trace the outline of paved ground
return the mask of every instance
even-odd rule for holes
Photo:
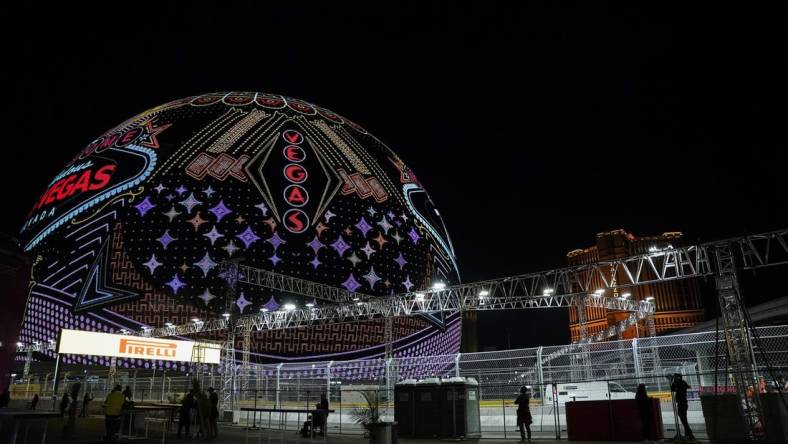
[[[341,443],[358,444],[367,443],[368,439],[360,435],[338,434],[329,434],[326,438],[321,437],[313,439],[303,438],[292,429],[284,431],[270,430],[247,430],[240,426],[220,424],[219,437],[211,442],[218,444],[242,444],[299,443],[327,443],[336,444]],[[104,419],[98,415],[85,418],[78,418],[75,431],[72,438],[66,438],[62,437],[63,419],[57,419],[50,421],[47,430],[47,438],[46,443],[67,443],[71,444],[84,443],[102,443],[101,438],[104,432]],[[25,430],[20,430],[18,442],[37,443],[41,442],[43,427],[35,425],[28,430],[27,440],[23,441]],[[151,429],[149,439],[134,440],[135,443],[152,443],[161,442],[161,432],[157,432]],[[514,443],[518,441],[516,435],[505,440],[501,439],[489,439],[477,440],[482,444]],[[194,443],[207,441],[183,439],[176,439],[173,432],[166,436],[166,443]],[[408,444],[421,444],[443,442],[453,442],[449,440],[423,440],[399,439],[400,442]],[[566,443],[567,441],[556,441],[552,439],[536,437],[534,443]],[[0,433],[4,442],[11,435],[6,429]],[[142,424],[138,434],[144,434]]]

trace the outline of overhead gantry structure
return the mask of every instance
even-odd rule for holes
[[[386,342],[391,343],[390,319],[399,316],[469,311],[578,307],[581,340],[567,346],[567,350],[619,334],[645,317],[649,334],[654,335],[653,299],[631,300],[619,291],[641,285],[710,276],[715,279],[731,374],[741,401],[742,416],[747,420],[751,437],[763,418],[758,391],[748,391],[748,386],[757,386],[757,375],[751,341],[751,330],[739,290],[738,271],[788,264],[788,229],[775,231],[674,248],[653,249],[646,253],[628,257],[503,278],[450,286],[436,285],[428,289],[384,297],[375,297],[235,263],[224,263],[223,270],[231,294],[240,283],[320,300],[320,306],[238,315],[229,312],[222,318],[158,328],[146,328],[137,334],[149,337],[183,336],[223,330],[228,332],[225,365],[234,363],[234,339],[237,332],[243,335],[243,372],[248,370],[251,331],[272,330],[352,322],[381,318],[387,321]],[[597,307],[632,313],[617,325],[589,336],[585,324],[585,307]]]

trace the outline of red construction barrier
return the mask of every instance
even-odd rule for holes
[[[636,400],[588,401],[566,402],[566,415],[568,439],[572,441],[641,441],[641,420]],[[658,399],[651,397],[652,407],[651,429],[654,439],[663,439],[663,432],[660,403]]]

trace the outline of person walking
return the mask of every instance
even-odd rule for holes
[[[327,419],[329,412],[329,402],[327,398],[326,394],[321,394],[321,399],[317,407],[320,411],[317,414],[317,418],[318,420],[315,425],[320,427],[320,434],[321,436],[326,434],[327,424]]]
[[[104,405],[105,413],[105,424],[106,436],[103,438],[107,441],[114,440],[114,435],[118,433],[120,425],[120,419],[122,412],[125,398],[121,390],[121,385],[116,385],[111,393],[106,397]]]
[[[30,410],[36,410],[36,407],[39,401],[39,395],[36,393],[32,399],[31,402],[30,406]]]
[[[695,438],[688,423],[687,414],[688,409],[687,390],[690,388],[686,381],[684,381],[681,374],[675,373],[671,385],[671,391],[675,393],[674,398],[676,403],[678,416],[684,428],[685,436],[688,440],[695,441]]]
[[[90,393],[86,392],[83,398],[81,417],[87,417],[88,415],[88,410],[89,404],[93,399],[93,398]]]
[[[530,425],[532,422],[532,418],[529,405],[530,401],[530,394],[529,387],[523,386],[520,391],[520,394],[514,402],[518,406],[517,411],[517,425],[519,429],[521,437],[520,443],[526,442],[526,430],[527,432],[527,441],[531,441],[531,432]]]
[[[68,407],[69,401],[69,395],[67,390],[64,392],[60,402],[59,409],[61,416],[65,416]]]
[[[191,410],[194,406],[194,400],[193,391],[191,390],[186,394],[185,394],[181,402],[179,413],[179,422],[177,436],[180,440],[181,432],[185,427],[185,436],[187,439],[191,439],[190,427],[191,417]]]
[[[69,400],[66,407],[65,412],[68,416],[63,428],[62,435],[63,439],[72,439],[75,429],[78,404],[78,397],[81,387],[81,383],[73,383],[70,389]]]
[[[641,423],[641,433],[644,443],[654,443],[651,428],[652,417],[653,417],[651,400],[648,396],[645,384],[640,384],[638,385],[635,398],[639,411]]]

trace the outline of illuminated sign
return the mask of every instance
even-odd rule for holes
[[[102,356],[170,361],[192,361],[193,354],[203,356],[198,360],[203,363],[220,364],[220,345],[208,343],[202,343],[198,352],[194,352],[196,342],[175,340],[137,337],[133,336],[63,329],[58,347],[58,353],[95,356]]]

